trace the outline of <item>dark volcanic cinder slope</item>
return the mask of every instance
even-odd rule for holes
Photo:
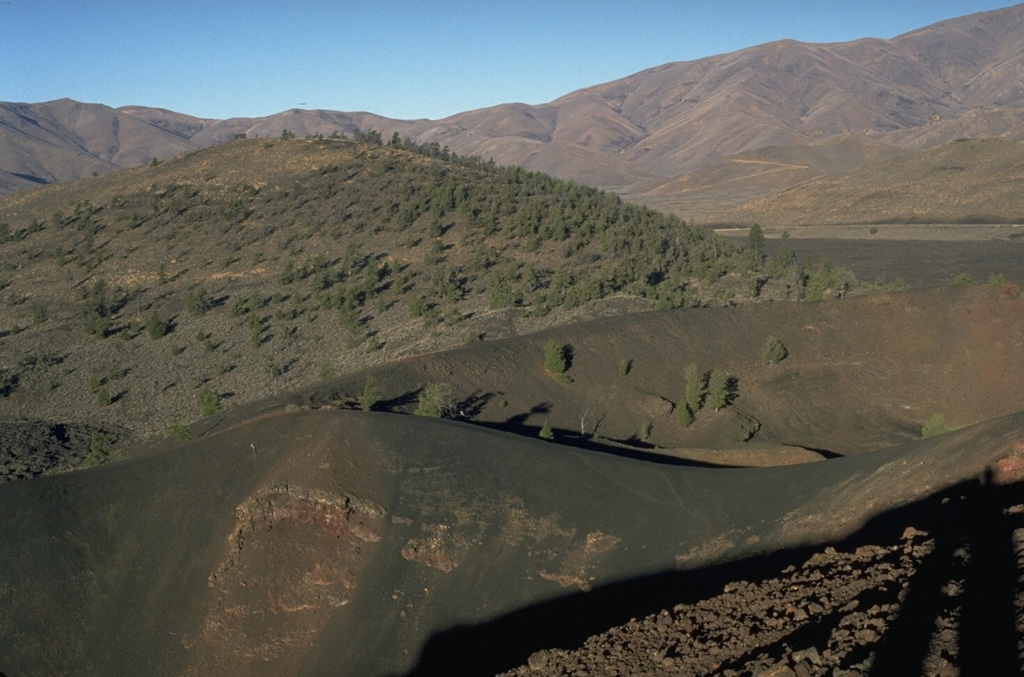
[[[464,419],[533,436],[547,423],[559,442],[589,444],[624,442],[634,449],[673,454],[684,448],[718,449],[724,453],[701,455],[701,460],[726,464],[790,462],[785,444],[844,455],[862,453],[919,438],[924,422],[939,412],[953,425],[969,425],[1015,412],[1024,397],[1024,305],[1011,284],[1005,291],[978,285],[866,296],[825,303],[774,303],[735,308],[690,309],[629,315],[552,329],[530,336],[475,344],[453,351],[411,358],[372,371],[381,395],[380,408],[412,412],[418,390],[431,381],[451,384]],[[687,364],[693,362],[702,374],[717,368],[736,380],[736,399],[721,411],[701,410],[690,428],[678,426],[675,408],[684,398]],[[364,387],[365,372],[317,388],[292,403],[354,403]],[[544,345],[548,340],[571,347],[570,383],[561,383],[544,370]],[[781,363],[765,366],[761,354],[769,336],[779,337],[790,353]],[[622,361],[629,361],[629,374],[621,375]]]
[[[1003,457],[1016,458],[1022,420],[1017,416],[883,453],[816,464],[759,470],[715,470],[663,465],[584,452],[451,422],[356,412],[314,411],[273,414],[205,436],[173,452],[88,471],[0,486],[0,671],[21,675],[90,674],[394,674],[414,668],[429,637],[454,626],[479,626],[526,608],[517,625],[530,629],[526,636],[424,657],[425,666],[475,674],[511,667],[537,649],[562,640],[565,630],[529,618],[529,606],[543,602],[537,613],[567,605],[604,610],[592,619],[581,613],[576,631],[589,634],[611,618],[625,620],[638,610],[620,596],[611,609],[615,582],[636,579],[635,600],[664,597],[698,566],[849,536],[871,518],[982,474]]]

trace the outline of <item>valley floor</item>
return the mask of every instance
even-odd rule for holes
[[[1020,224],[884,224],[868,225],[811,225],[788,228],[763,228],[767,238],[826,238],[844,240],[871,240],[964,241],[1017,240],[1024,238],[1024,225]],[[748,228],[716,228],[715,231],[726,236],[746,235]]]

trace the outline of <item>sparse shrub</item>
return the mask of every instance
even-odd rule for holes
[[[99,338],[105,338],[109,333],[112,321],[110,316],[112,312],[111,305],[107,295],[106,282],[101,279],[96,281],[86,294],[81,312],[86,332]]]
[[[921,433],[923,438],[928,438],[945,434],[956,429],[948,426],[943,413],[934,413],[922,427]]]
[[[762,361],[764,365],[770,365],[779,363],[788,356],[788,350],[780,339],[774,336],[769,336],[767,339],[762,351]]]
[[[626,376],[630,373],[632,366],[632,359],[628,359],[624,357],[619,360],[618,366],[618,372],[620,376]]]
[[[885,283],[878,287],[880,289],[890,293],[900,292],[906,289],[906,281],[901,277],[897,277],[895,280]]]
[[[1005,276],[1001,273],[990,276],[986,283],[986,286],[991,289],[995,289],[997,290],[1002,288],[1005,282]]]
[[[250,342],[253,348],[257,348],[262,344],[263,336],[263,326],[259,319],[254,315],[250,315],[248,325],[250,332]]]
[[[639,439],[644,442],[648,441],[651,437],[653,430],[653,421],[647,421],[641,425],[638,434]]]
[[[421,391],[418,398],[418,404],[414,413],[419,416],[439,418],[449,416],[453,413],[455,406],[452,386],[445,383],[428,383]]]
[[[362,393],[358,399],[360,409],[364,411],[371,411],[381,398],[381,393],[372,375],[367,375]]]
[[[426,297],[423,295],[416,295],[410,302],[410,314],[414,317],[421,317],[425,315],[428,309],[428,303]]]
[[[973,283],[973,279],[971,275],[967,273],[961,273],[957,275],[953,282],[954,285],[963,286],[969,285]]]
[[[146,330],[152,340],[156,340],[166,335],[169,329],[169,324],[161,318],[158,311],[154,308],[147,321]]]
[[[844,296],[852,284],[852,279],[847,272],[835,266],[829,257],[822,257],[818,262],[817,267],[813,269],[809,260],[803,261],[804,300],[811,301],[819,301],[824,299]]]
[[[97,338],[106,338],[106,335],[110,334],[111,328],[111,318],[91,318],[87,320],[86,319],[85,328],[86,333]]]
[[[554,439],[554,435],[553,430],[548,422],[545,422],[539,431],[538,436],[543,439],[550,440]]]
[[[106,382],[115,381],[124,377],[128,374],[129,370],[117,364],[112,364],[108,369],[104,378]]]
[[[329,361],[325,360],[322,364],[320,371],[320,378],[323,380],[327,380],[333,378],[334,374],[334,369]]]
[[[107,407],[112,403],[111,396],[107,388],[101,386],[96,393],[96,404],[100,407]]]
[[[93,434],[90,441],[89,451],[83,460],[82,467],[89,468],[101,465],[109,459],[111,452],[109,444],[105,437],[99,434]]]
[[[197,395],[197,402],[202,416],[209,416],[221,410],[221,405],[219,395],[215,392],[209,389],[204,389]]]
[[[168,430],[169,435],[178,443],[182,443],[190,441],[193,437],[191,430],[185,425],[181,423],[179,423],[170,427]]]
[[[195,316],[200,316],[209,311],[212,307],[212,302],[207,291],[201,287],[190,291],[186,296],[186,307],[189,313]]]
[[[444,323],[449,326],[453,326],[465,319],[463,314],[454,306],[450,306],[445,312],[443,319]]]

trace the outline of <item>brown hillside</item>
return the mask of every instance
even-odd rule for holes
[[[993,140],[960,140],[926,151],[906,154],[868,164],[840,174],[818,178],[770,196],[706,218],[719,223],[759,224],[774,227],[822,224],[915,223],[1021,223],[1024,219],[1024,144]]]
[[[637,192],[623,193],[624,198],[664,211],[685,216],[689,223],[704,224],[709,214],[718,214],[726,209],[742,205],[820,176],[842,172],[866,163],[904,153],[905,149],[855,134],[841,134],[823,141],[787,146],[774,146],[746,152],[711,163],[691,173],[651,186],[637,186],[631,189]]]

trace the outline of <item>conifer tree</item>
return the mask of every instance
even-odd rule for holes
[[[704,400],[706,389],[706,379],[703,374],[699,374],[696,363],[691,362],[686,366],[684,371],[686,383],[685,398],[685,403],[693,417],[699,411]]]
[[[728,380],[726,374],[722,371],[714,368],[711,372],[708,381],[705,405],[718,411],[727,404],[729,396]]]

